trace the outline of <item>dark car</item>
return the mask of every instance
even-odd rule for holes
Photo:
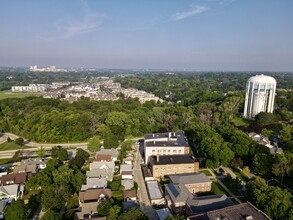
[[[226,173],[224,169],[223,168],[219,168],[219,172],[223,175],[227,174]]]

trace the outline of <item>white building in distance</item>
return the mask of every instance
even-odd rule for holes
[[[261,74],[262,75],[257,75],[249,78],[247,82],[245,101],[244,112],[244,117],[250,119],[254,118],[258,113],[263,112],[267,112],[272,113],[274,109],[274,101],[276,89],[276,80],[272,77]]]

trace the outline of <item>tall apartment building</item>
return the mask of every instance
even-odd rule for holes
[[[183,131],[179,131],[175,132],[159,133],[150,134],[146,134],[144,137],[144,156],[145,162],[147,165],[149,161],[149,157],[153,155],[157,156],[158,155],[185,155],[189,154],[189,146],[186,138]]]

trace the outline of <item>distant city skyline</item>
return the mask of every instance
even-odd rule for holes
[[[32,0],[2,0],[0,10],[0,66],[27,67],[35,65],[42,67],[55,66],[59,68],[68,67],[73,67],[121,69],[182,69],[206,71],[293,71],[293,0],[278,0],[189,0],[128,0],[124,1],[114,0],[101,0],[97,1],[83,0],[44,0],[40,1]]]

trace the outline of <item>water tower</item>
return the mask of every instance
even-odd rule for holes
[[[262,75],[257,75],[252,77],[248,79],[247,83],[245,100],[244,113],[244,117],[250,119],[254,118],[258,113],[263,112],[267,112],[272,113],[274,108],[274,101],[276,89],[276,80],[272,77],[261,74]]]

